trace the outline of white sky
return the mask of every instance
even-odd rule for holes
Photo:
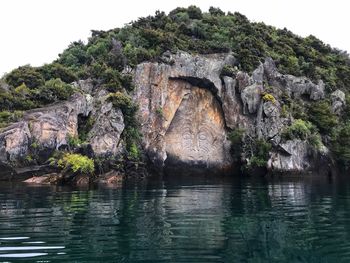
[[[0,0],[0,76],[16,67],[26,64],[37,66],[53,61],[71,42],[80,40],[86,41],[90,34],[90,29],[105,30],[120,27],[129,22],[138,18],[154,14],[156,10],[168,12],[177,7],[186,7],[190,5],[197,5],[204,11],[208,11],[210,6],[220,7],[224,11],[239,12],[245,15],[252,21],[261,21],[279,28],[286,27],[298,35],[305,36],[312,34],[334,47],[350,52],[350,35],[349,31],[350,21],[350,1],[346,0],[212,0],[177,0],[173,1],[145,0],[141,1],[131,0],[101,0],[97,1],[87,0]]]

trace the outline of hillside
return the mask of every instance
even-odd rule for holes
[[[126,150],[130,158],[139,159],[140,153],[138,125],[135,116],[138,105],[130,97],[134,89],[134,69],[141,63],[146,61],[164,63],[164,52],[175,54],[180,51],[194,56],[218,53],[234,55],[234,64],[224,66],[221,76],[236,77],[240,71],[251,75],[267,58],[272,58],[282,76],[306,77],[314,83],[325,87],[325,99],[315,100],[303,97],[276,95],[273,85],[264,81],[264,100],[274,101],[276,96],[282,112],[289,118],[290,126],[284,130],[284,139],[314,140],[314,144],[323,144],[328,147],[342,166],[347,167],[350,163],[350,59],[347,53],[333,48],[313,36],[302,38],[285,29],[280,29],[260,23],[252,23],[243,14],[227,12],[211,7],[207,13],[194,6],[186,8],[177,8],[168,14],[158,12],[153,16],[138,19],[122,28],[118,28],[107,31],[99,31],[93,30],[87,44],[80,41],[70,44],[68,48],[61,53],[56,61],[40,67],[22,66],[4,76],[0,84],[0,127],[5,127],[21,119],[24,111],[33,109],[68,99],[77,91],[77,86],[70,83],[80,80],[91,79],[93,85],[110,93],[109,98],[123,113],[126,126],[122,136],[126,144]],[[254,144],[258,152],[265,147],[264,155],[271,145],[265,141]],[[240,139],[240,130],[230,128],[232,143],[237,143],[237,135]],[[79,142],[84,142],[89,128],[88,123],[79,135]],[[264,166],[266,156],[257,157],[255,165]],[[342,105],[336,107],[336,101]]]

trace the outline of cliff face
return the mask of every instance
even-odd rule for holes
[[[162,168],[166,162],[169,165],[185,165],[206,168],[217,168],[221,170],[228,170],[232,162],[230,155],[230,145],[227,139],[227,132],[223,110],[221,104],[223,90],[220,77],[220,73],[225,63],[233,63],[234,59],[232,56],[211,56],[207,57],[201,56],[194,57],[186,53],[179,53],[175,55],[168,54],[164,59],[170,64],[160,63],[143,63],[136,68],[135,75],[136,91],[133,98],[139,107],[139,119],[143,136],[144,146],[154,164]]]
[[[280,74],[277,70],[272,60],[268,59],[255,70],[251,76],[243,72],[239,72],[234,76],[222,76],[223,67],[235,65],[235,58],[231,54],[222,55],[194,56],[181,52],[175,54],[165,54],[162,59],[164,63],[145,63],[138,65],[135,71],[135,79],[136,91],[133,98],[139,107],[139,119],[142,126],[142,130],[144,147],[152,162],[159,167],[170,165],[185,165],[189,167],[216,168],[222,171],[229,169],[233,164],[230,151],[234,152],[239,150],[231,147],[228,137],[231,130],[244,129],[246,142],[250,139],[261,139],[272,143],[273,147],[270,151],[270,159],[267,163],[268,168],[273,171],[280,171],[303,172],[307,169],[312,169],[318,154],[325,154],[326,148],[316,154],[308,142],[297,140],[281,141],[281,132],[291,121],[291,116],[282,116],[279,100],[284,94],[293,99],[304,98],[308,100],[319,100],[324,98],[324,86],[322,82],[315,84],[306,78]],[[267,100],[263,99],[267,86],[273,100]],[[242,160],[249,162],[249,158],[242,152]]]
[[[257,140],[262,140],[272,145],[266,165],[270,171],[280,171],[301,172],[315,168],[316,162],[320,157],[326,157],[329,151],[323,146],[316,151],[308,141],[298,139],[288,140],[281,138],[282,131],[294,120],[290,114],[282,112],[280,101],[284,97],[304,99],[306,104],[311,100],[320,100],[324,98],[324,84],[320,82],[316,84],[306,78],[280,74],[273,61],[269,58],[250,75],[244,72],[236,72],[226,75],[223,68],[235,66],[235,57],[230,54],[196,55],[180,52],[176,54],[165,53],[159,63],[146,62],[138,65],[134,71],[134,79],[135,89],[133,95],[133,101],[138,107],[137,117],[141,128],[143,150],[150,162],[159,169],[167,168],[186,167],[191,170],[228,172],[236,165],[231,154],[240,156],[239,161],[249,163],[255,154],[250,142]],[[56,104],[48,107],[27,112],[22,120],[0,132],[0,161],[2,166],[12,167],[25,166],[24,160],[37,148],[46,153],[47,158],[53,151],[69,145],[69,138],[78,135],[81,119],[92,118],[93,123],[87,132],[86,144],[94,157],[104,158],[121,155],[125,143],[121,136],[125,127],[123,112],[107,100],[107,91],[87,81],[76,82],[75,86],[80,90],[69,101]],[[243,130],[243,148],[235,148],[228,139],[232,131]],[[338,111],[345,103],[338,91],[333,97],[334,111]]]

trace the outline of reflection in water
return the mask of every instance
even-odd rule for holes
[[[348,262],[350,258],[350,206],[349,184],[340,181],[331,183],[319,181],[296,180],[282,181],[261,181],[242,179],[212,182],[196,180],[176,182],[149,182],[134,184],[127,184],[122,188],[104,188],[85,190],[49,187],[28,187],[21,185],[2,185],[0,191],[0,257],[6,261],[23,258],[31,258],[36,261],[65,262],[69,261],[86,262],[258,262]]]

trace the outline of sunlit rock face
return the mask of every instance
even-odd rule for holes
[[[196,165],[200,164],[206,167],[221,166],[223,161],[225,161],[227,153],[225,128],[223,116],[221,108],[219,104],[210,91],[196,87],[192,87],[189,93],[183,99],[175,115],[165,136],[167,158],[177,160],[181,162],[194,164]]]

